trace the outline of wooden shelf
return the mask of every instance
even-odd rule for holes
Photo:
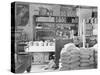
[[[38,21],[35,23],[56,23],[54,22],[42,22]]]
[[[61,24],[61,26],[68,26],[68,27],[77,26],[78,27],[77,25],[78,25],[78,17],[76,16],[75,17],[70,17],[70,16],[48,16],[48,15],[34,15],[34,22],[35,22],[35,26],[37,26],[37,24],[39,24],[39,23],[42,24],[43,23],[44,25],[46,24],[49,25],[50,24],[52,25],[53,23],[54,27],[49,27],[49,26],[46,28],[45,27],[35,28],[35,32],[36,34],[35,34],[35,40],[37,35],[37,33],[38,31],[52,31],[54,33],[54,36],[43,36],[43,37],[40,37],[41,39],[43,38],[43,39],[53,39],[54,37],[55,39],[58,38],[61,39],[61,38],[65,38],[63,36],[62,37],[59,36],[59,37],[57,37],[57,35],[56,35],[56,30],[59,30],[60,31],[68,32],[68,30],[67,29],[57,29],[57,25]],[[49,19],[44,20],[43,21],[41,20],[40,19],[38,20],[38,18],[44,17],[45,18],[46,17],[47,18],[47,17],[50,18],[51,17],[51,19],[53,18],[53,20],[49,20]],[[60,20],[59,18],[61,18]],[[62,20],[63,17],[63,20]],[[48,32],[47,32],[49,34]],[[58,18],[58,19],[57,18]],[[73,23],[72,22],[73,22]]]
[[[69,23],[59,22],[55,22],[58,24],[79,24],[77,23]]]
[[[33,15],[36,17],[69,17],[71,16],[55,16],[43,15]],[[76,17],[71,17],[73,18],[78,18],[78,16],[74,16]]]
[[[42,39],[53,39],[55,37],[51,36],[53,37],[48,36],[50,37],[42,37]]]
[[[42,22],[38,21],[35,23],[49,23],[60,24],[79,24],[77,23],[69,23],[65,22],[67,23],[63,22]]]
[[[56,29],[52,29],[44,28],[40,29],[36,28],[36,30],[41,31],[47,31],[45,30],[50,31],[54,30]]]

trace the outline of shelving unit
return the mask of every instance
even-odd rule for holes
[[[84,36],[86,41],[83,43],[87,44],[91,45],[88,47],[91,47],[96,43],[97,39],[97,35],[94,35],[93,32],[93,25],[97,24],[97,19],[95,18],[91,18],[89,19],[85,19],[84,22],[85,29],[84,32],[85,30]],[[93,20],[94,19],[96,20]],[[87,22],[87,20],[88,20],[88,21]],[[83,26],[83,28],[84,28],[84,27]]]
[[[43,15],[45,16],[41,15],[34,15],[33,17],[34,23],[35,21],[34,26],[34,31],[32,32],[35,32],[35,40],[39,40],[38,37],[40,38],[44,38],[45,36],[46,40],[48,37],[48,41],[50,39],[63,38],[65,37],[57,35],[57,31],[62,32],[63,35],[65,33],[67,37],[68,35],[67,34],[68,32],[70,36],[70,30],[72,29],[76,31],[77,32],[78,32],[77,29],[76,30],[72,28],[79,28],[78,27],[78,17],[77,16],[75,17],[59,16],[47,16]],[[37,33],[39,32],[42,36],[39,36]],[[45,30],[48,35],[49,33],[49,36],[45,34]],[[50,36],[50,34],[53,34],[53,35]],[[69,27],[69,31],[68,29]],[[50,30],[50,33],[49,32]]]

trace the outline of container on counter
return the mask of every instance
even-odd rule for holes
[[[48,42],[46,40],[44,43],[44,46],[48,46]]]
[[[43,41],[39,41],[39,46],[44,46],[44,42]]]
[[[39,46],[39,42],[37,41],[35,41],[34,44],[34,46]]]

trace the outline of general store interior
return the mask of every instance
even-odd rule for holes
[[[60,69],[60,65],[59,67],[61,55],[62,50],[65,46],[66,44],[73,43],[76,47],[80,49],[80,48],[87,49],[92,48],[97,44],[98,24],[98,19],[97,14],[98,12],[97,7],[89,6],[70,5],[51,4],[32,3],[16,2],[15,5],[15,28],[15,66],[16,72],[21,73],[28,71],[26,72],[36,72],[55,71],[59,71]],[[51,68],[50,65],[51,66],[50,64],[55,64],[54,68]],[[50,70],[49,68],[48,70],[48,66],[49,65]],[[50,60],[54,59],[53,60],[53,61]],[[95,63],[96,65],[98,64],[96,63]],[[95,49],[97,49],[96,47]],[[65,70],[67,70],[66,68]]]

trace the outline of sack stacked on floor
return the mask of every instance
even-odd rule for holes
[[[94,62],[95,64],[94,59],[94,50],[92,49],[84,48],[80,48],[80,69],[90,69],[94,68]]]
[[[74,46],[76,45],[72,44],[67,44],[69,45],[66,44],[62,50],[61,52],[60,59],[60,70],[70,70],[85,69],[92,69],[97,67],[97,50],[96,50],[93,48],[78,48]]]
[[[95,44],[93,47],[95,54],[94,52],[95,64],[95,68],[97,68],[98,59],[97,54],[98,56],[97,52],[98,54],[98,44]]]
[[[60,61],[61,65],[60,70],[67,70],[78,69],[80,64],[79,59],[80,61],[80,57],[79,48],[76,47],[72,44],[68,45],[70,44],[66,45],[65,45],[61,52]]]
[[[95,68],[97,68],[98,61],[97,52],[98,51],[94,51],[95,53]]]

